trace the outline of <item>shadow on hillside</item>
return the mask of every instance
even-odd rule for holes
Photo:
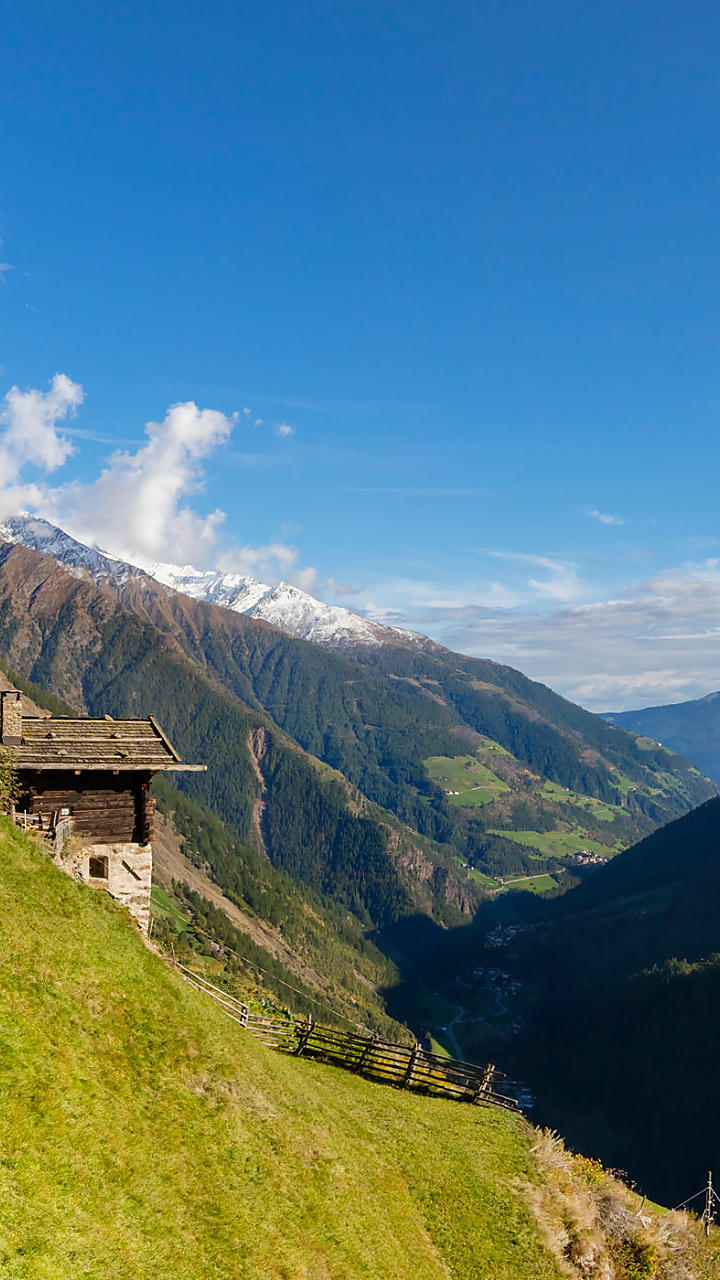
[[[414,1034],[421,1036],[433,1025],[441,1022],[448,1008],[433,1007],[433,1002],[457,977],[486,964],[493,953],[486,949],[485,939],[498,925],[527,924],[543,917],[545,904],[532,894],[518,892],[505,895],[500,899],[482,904],[473,919],[464,925],[448,928],[419,913],[403,918],[373,935],[373,942],[394,962],[400,973],[400,981],[382,992],[389,1015],[410,1027]],[[453,999],[447,993],[443,998],[446,1004]]]

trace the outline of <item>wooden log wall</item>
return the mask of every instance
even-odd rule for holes
[[[152,840],[155,801],[149,794],[150,774],[117,774],[97,772],[23,771],[20,782],[26,790],[28,812],[35,817],[42,817],[43,827],[64,809],[68,809],[73,820],[73,834],[75,838],[92,839],[92,843],[108,843],[133,842],[145,844]]]

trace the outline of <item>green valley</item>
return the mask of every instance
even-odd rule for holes
[[[156,713],[186,757],[206,760],[209,772],[180,779],[188,797],[208,808],[302,887],[345,906],[364,926],[384,928],[416,910],[451,925],[472,917],[493,881],[559,872],[567,861],[569,842],[539,839],[555,832],[614,852],[713,794],[716,788],[685,760],[638,741],[506,666],[458,655],[424,640],[360,647],[342,653],[289,637],[263,622],[172,592],[148,578],[97,582],[64,570],[53,558],[17,545],[0,548],[0,651],[17,671],[84,713],[121,716]]]

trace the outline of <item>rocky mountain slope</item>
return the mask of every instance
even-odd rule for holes
[[[699,699],[674,704],[618,713],[607,713],[604,718],[610,722],[634,733],[662,743],[669,749],[682,754],[716,782],[720,782],[720,692],[713,692]]]
[[[158,562],[149,563],[142,568],[117,559],[105,552],[82,544],[61,529],[40,518],[27,515],[9,518],[0,524],[0,539],[51,555],[66,568],[87,570],[99,581],[112,579],[120,583],[146,575],[194,599],[204,601],[267,621],[296,637],[339,648],[356,645],[375,645],[405,637],[411,641],[414,634],[384,626],[342,607],[328,605],[287,582],[271,585],[259,582],[257,577]]]

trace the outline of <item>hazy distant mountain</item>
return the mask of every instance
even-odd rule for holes
[[[615,725],[640,735],[646,736],[690,760],[707,775],[720,783],[720,692],[714,692],[700,699],[674,704],[618,713],[605,713],[604,718]]]

